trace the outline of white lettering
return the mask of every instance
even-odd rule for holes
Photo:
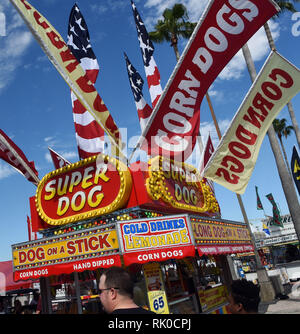
[[[235,13],[234,13],[226,20],[225,21],[224,14],[229,14],[231,10],[227,5],[223,5],[223,6],[219,11],[217,14],[217,22],[220,28],[224,31],[230,34],[236,35],[241,33],[244,29],[244,23],[240,16]]]

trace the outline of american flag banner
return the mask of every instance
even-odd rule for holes
[[[132,91],[134,98],[137,110],[141,128],[142,132],[151,114],[152,110],[152,108],[148,105],[143,96],[142,89],[143,89],[144,81],[138,72],[132,64],[126,54],[127,53],[124,53],[129,80]]]
[[[72,9],[70,14],[68,30],[68,39],[67,44],[76,58],[80,63],[82,67],[86,72],[88,77],[94,85],[96,81],[99,71],[99,66],[95,55],[91,46],[89,33],[87,25],[77,5],[75,4]],[[80,159],[84,159],[98,154],[103,152],[104,138],[104,131],[94,118],[85,108],[77,98],[73,92],[71,92],[72,105],[78,151]]]
[[[39,183],[38,173],[36,169],[33,161],[29,162],[25,155],[19,147],[0,129],[0,158],[7,162],[19,172],[24,175],[25,178],[36,185]]]
[[[54,165],[55,169],[58,169],[66,166],[70,164],[70,162],[66,160],[66,159],[49,147],[48,147],[50,154],[52,160]]]
[[[139,13],[138,12],[136,6],[132,0],[131,2],[132,8],[136,26],[139,41],[146,75],[150,94],[151,98],[152,107],[154,108],[158,101],[162,93],[162,90],[160,82],[160,74],[157,66],[153,56],[154,51],[154,47],[149,37],[148,33]]]

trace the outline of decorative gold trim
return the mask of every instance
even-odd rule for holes
[[[148,193],[153,200],[161,200],[175,208],[201,213],[206,212],[220,212],[218,203],[216,199],[211,191],[210,187],[205,184],[202,179],[197,169],[193,166],[185,163],[180,163],[160,156],[156,156],[158,157],[153,158],[148,161],[149,169],[149,176],[146,181],[146,188]],[[193,185],[197,187],[198,191],[203,194],[204,204],[202,207],[199,207],[187,204],[180,203],[172,196],[167,187],[162,167],[163,159],[167,160],[171,163],[189,170],[191,173],[195,174],[197,182],[193,182]]]
[[[101,159],[111,163],[115,166],[120,178],[120,190],[118,194],[112,203],[105,207],[96,209],[80,214],[76,214],[60,219],[53,219],[47,216],[43,209],[41,201],[41,194],[44,187],[47,182],[52,178],[58,175],[75,170],[80,167],[88,165],[94,163],[98,158],[99,160],[99,155],[94,156],[77,162],[53,171],[43,177],[38,186],[35,199],[37,211],[40,216],[47,224],[56,226],[63,225],[86,219],[88,219],[105,214],[112,212],[123,207],[127,202],[129,198],[131,191],[132,185],[132,181],[131,174],[127,166],[122,162],[112,157],[106,156],[108,155],[101,154]]]

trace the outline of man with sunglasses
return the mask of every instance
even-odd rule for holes
[[[134,303],[133,298],[133,294],[134,284],[129,275],[123,268],[117,267],[111,267],[104,271],[100,278],[99,287],[99,292],[100,300],[102,304],[104,309],[107,313],[114,314],[155,314],[154,312],[146,310],[140,307]]]

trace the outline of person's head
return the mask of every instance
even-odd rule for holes
[[[100,294],[100,299],[103,306],[106,312],[111,313],[118,306],[122,306],[122,303],[133,299],[133,294],[134,284],[130,277],[129,273],[120,267],[111,267],[104,271],[100,278],[99,286]]]
[[[244,279],[240,280],[236,280],[232,282],[231,286],[231,290],[228,298],[229,300],[229,309],[232,314],[237,314],[258,313],[258,307],[260,300],[260,288],[252,282]]]

